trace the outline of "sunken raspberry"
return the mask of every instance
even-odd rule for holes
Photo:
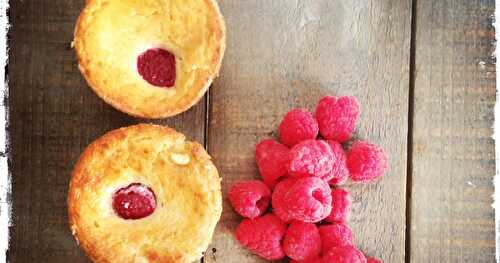
[[[255,180],[251,180],[249,181],[241,181],[234,184],[231,188],[229,192],[229,200],[235,211],[244,217],[255,218],[263,214],[266,210],[268,208],[271,197],[271,192],[267,186],[263,182]]]
[[[335,157],[331,148],[325,141],[319,140],[306,140],[296,145],[290,150],[288,170],[289,175],[296,178],[303,177],[315,176],[327,181],[333,177],[332,170],[334,166]]]
[[[356,248],[352,246],[343,246],[341,247],[334,247],[329,250],[324,254],[323,261],[330,263],[366,263],[367,260],[363,253]]]
[[[296,179],[289,178],[279,182],[274,189],[272,196],[272,201],[273,213],[284,222],[290,222],[292,219],[288,211],[287,205],[284,199],[285,195],[288,191],[295,183]]]
[[[319,227],[319,232],[321,237],[322,243],[322,248],[324,252],[329,251],[333,247],[338,247],[352,245],[353,243],[353,235],[351,229],[347,225],[343,224],[331,224],[329,225],[324,225]]]
[[[318,229],[315,224],[296,221],[295,220],[288,228],[284,238],[283,244],[283,248],[286,255],[291,258],[295,260],[310,260],[316,258],[320,253],[322,248],[321,245],[321,238]]]
[[[383,262],[382,260],[371,257],[367,257],[367,263],[383,263]]]
[[[388,159],[383,149],[376,145],[363,141],[356,141],[351,147],[347,153],[347,164],[350,174],[350,179],[356,182],[370,182],[384,175],[384,174],[388,169]]]
[[[351,197],[348,191],[344,189],[340,188],[332,189],[332,210],[329,216],[325,220],[329,222],[337,222],[341,223],[346,221],[350,213],[351,207]]]
[[[145,81],[154,86],[161,87],[173,87],[175,83],[176,77],[176,63],[175,56],[170,52],[166,50],[158,48],[153,48],[146,51],[139,56],[137,60],[137,67],[138,73],[142,76]]]
[[[117,215],[124,219],[133,219],[131,220],[140,219],[146,217],[150,215],[155,211],[156,205],[156,198],[154,193],[151,188],[139,183],[133,183],[125,187],[119,189],[113,194],[112,199],[112,206],[114,210]]]
[[[347,168],[347,159],[346,154],[341,144],[335,141],[331,140],[327,140],[327,142],[331,148],[335,159],[332,170],[331,175],[332,179],[330,179],[329,184],[334,185],[339,185],[344,183],[347,179],[349,175],[349,172]]]
[[[332,201],[331,190],[328,184],[320,178],[314,177],[307,177],[296,180],[295,182],[286,193],[284,199],[288,213],[292,219],[298,220],[303,222],[314,223],[322,220],[330,214],[331,210],[331,203]]]
[[[255,151],[257,165],[264,182],[271,188],[275,186],[278,181],[280,177],[286,175],[286,168],[288,161],[288,157],[289,149],[285,146],[274,140],[270,139],[267,139],[262,141],[256,145],[256,153]]]
[[[279,218],[272,214],[268,214],[254,219],[244,219],[237,228],[236,233],[236,238],[243,246],[251,251],[255,254],[269,260],[276,260],[284,258],[285,256],[284,252],[281,246],[281,242],[286,232],[286,225]]]
[[[359,104],[356,98],[348,96],[338,98],[331,96],[326,96],[321,99],[318,104],[316,110],[316,118],[318,122],[320,133],[324,138],[340,142],[344,142],[348,140],[352,137],[355,127],[360,115],[360,109]]]
[[[319,130],[317,121],[309,111],[302,109],[293,109],[287,113],[282,121],[279,126],[280,139],[282,143],[290,147],[291,147],[300,142],[309,139],[315,139],[318,135]]]

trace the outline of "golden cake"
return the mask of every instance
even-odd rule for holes
[[[200,100],[218,73],[225,48],[225,25],[216,0],[88,0],[78,19],[75,32],[74,46],[78,57],[80,70],[90,87],[105,101],[120,110],[134,116],[148,118],[163,118],[183,112]]]
[[[140,262],[187,263],[200,259],[210,243],[214,230],[222,211],[222,201],[219,175],[209,156],[201,145],[195,142],[186,141],[183,135],[167,127],[145,124],[141,124],[111,131],[89,145],[80,157],[73,171],[68,196],[68,208],[70,228],[81,247],[94,262],[103,263],[136,263]]]

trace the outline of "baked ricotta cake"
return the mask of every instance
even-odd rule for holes
[[[138,262],[189,263],[200,259],[210,243],[215,227],[221,215],[222,205],[220,178],[216,169],[203,147],[197,143],[186,141],[183,135],[167,127],[145,124],[141,124],[111,131],[89,145],[83,153],[74,168],[69,188],[68,203],[69,220],[71,231],[89,258],[95,262]]]
[[[225,48],[225,25],[216,0],[88,0],[78,19],[73,44],[78,57],[80,71],[91,88],[105,101],[119,110],[134,116],[146,118],[161,118],[175,115],[188,109],[200,100],[219,71]]]

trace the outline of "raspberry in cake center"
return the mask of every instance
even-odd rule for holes
[[[112,205],[114,210],[117,215],[124,219],[140,219],[146,217],[150,215],[155,211],[156,205],[156,198],[154,193],[151,188],[139,183],[133,183],[125,187],[119,189],[115,192],[113,196]]]
[[[170,52],[164,49],[158,48],[155,48],[147,50],[138,56],[137,63],[137,68],[138,72],[142,77],[146,81],[153,86],[170,88],[174,86],[176,78],[176,60],[174,55]]]

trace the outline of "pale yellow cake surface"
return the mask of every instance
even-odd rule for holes
[[[78,20],[75,32],[74,46],[78,56],[80,70],[91,88],[103,99],[116,108],[131,115],[148,118],[158,118],[171,116],[186,110],[196,103],[204,94],[219,70],[225,47],[225,28],[223,19],[215,0],[88,0]],[[137,57],[149,48],[164,48],[175,55],[177,76],[174,86],[170,88],[156,87],[145,81],[137,72]]]
[[[219,175],[209,156],[201,145],[195,142],[186,141],[183,135],[169,128],[153,125],[141,124],[111,131],[89,145],[80,158],[73,171],[68,198],[68,209],[71,230],[82,248],[94,262],[125,263],[134,262],[189,263],[200,259],[210,243],[214,230],[222,211],[222,201]],[[123,219],[116,214],[112,207],[112,195],[119,189],[133,183],[141,183],[151,188],[156,197],[156,209],[152,214],[142,219],[130,220]]]

